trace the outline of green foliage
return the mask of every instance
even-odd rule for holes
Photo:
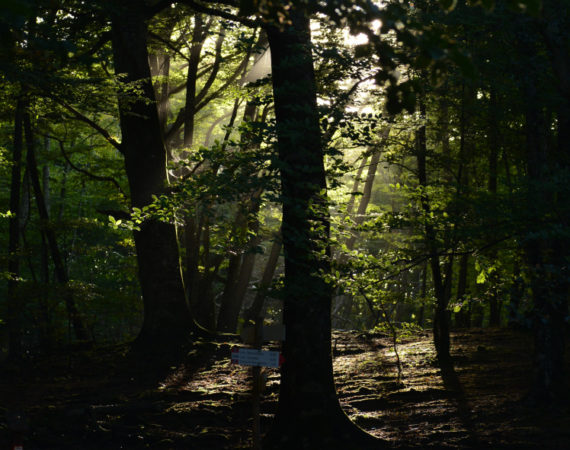
[[[412,322],[400,322],[393,325],[396,330],[397,338],[397,342],[400,343],[405,340],[413,337],[422,332],[424,329],[417,324]],[[376,326],[373,331],[386,334],[391,334],[392,330],[390,326],[385,322],[383,322]]]
[[[429,322],[434,301],[433,280],[428,265],[431,247],[442,265],[452,259],[453,275],[448,309],[456,314],[467,313],[497,296],[510,303],[510,313],[522,323],[530,324],[532,284],[542,277],[554,286],[565,274],[566,254],[546,267],[532,267],[520,251],[533,245],[547,250],[570,239],[566,224],[570,209],[567,161],[555,151],[561,131],[557,116],[566,104],[560,89],[561,74],[552,67],[552,45],[543,39],[549,29],[548,4],[532,0],[498,2],[487,0],[466,3],[453,0],[375,3],[366,1],[301,2],[314,19],[313,50],[329,195],[313,203],[316,218],[327,208],[332,214],[333,273],[322,275],[343,298],[337,314],[355,328],[387,330],[391,322],[400,337]],[[129,83],[112,69],[108,6],[76,2],[64,3],[41,1],[4,1],[0,7],[0,48],[5,55],[0,62],[0,175],[1,261],[7,262],[8,199],[15,100],[24,94],[29,97],[39,165],[50,169],[45,184],[50,202],[50,227],[55,230],[72,281],[69,286],[92,333],[99,340],[120,340],[134,335],[142,317],[133,236],[150,219],[177,224],[182,237],[190,218],[202,226],[195,264],[203,282],[210,273],[212,298],[222,293],[232,256],[261,251],[257,236],[270,236],[279,228],[281,195],[277,174],[284,169],[275,152],[275,121],[268,78],[243,88],[238,81],[244,72],[243,59],[259,36],[235,23],[213,18],[204,38],[196,83],[197,109],[192,147],[182,145],[187,67],[195,18],[180,6],[165,9],[150,20],[149,50],[163,65],[153,78],[156,93],[167,92],[157,105],[166,108],[164,136],[168,150],[171,183],[146,206],[131,209],[122,155],[110,142],[120,140],[117,104],[139,101],[143,82]],[[67,323],[63,292],[51,280],[52,262],[45,268],[42,229],[26,179],[21,221],[21,275],[15,278],[2,267],[3,296],[7,279],[18,280],[18,298],[22,301],[25,330],[50,328],[53,339],[65,340]],[[538,110],[544,122],[540,137],[548,161],[539,179],[528,179],[532,166],[527,159],[529,84],[539,92]],[[240,0],[238,13],[285,26],[288,22],[288,2]],[[426,127],[426,182],[418,180],[418,135]],[[459,296],[459,258],[469,254],[465,293]],[[370,192],[364,192],[371,156],[381,154]],[[240,120],[245,100],[257,107],[256,120]],[[496,152],[496,190],[489,189],[492,152]],[[283,279],[274,282],[271,296],[281,296]],[[264,268],[257,264],[251,284],[255,287]],[[218,33],[226,33],[219,55],[215,56]],[[315,219],[313,229],[326,233],[326,224]],[[227,127],[237,98],[234,122]],[[44,338],[35,330],[34,345]],[[314,251],[324,256],[323,246]],[[358,178],[358,165],[365,163]]]

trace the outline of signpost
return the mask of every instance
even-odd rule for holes
[[[258,349],[245,348],[233,347],[231,354],[232,363],[236,363],[242,365],[250,366],[269,367],[278,368],[283,361],[282,355],[276,351],[266,351]]]
[[[253,448],[256,450],[261,450],[260,415],[261,379],[261,367],[267,367],[278,368],[285,361],[279,351],[261,350],[263,341],[283,341],[285,338],[285,325],[276,325],[264,327],[262,318],[258,316],[253,327],[244,328],[241,334],[242,340],[247,344],[253,345],[254,348],[233,347],[231,353],[231,362],[238,364],[252,367],[253,389]]]

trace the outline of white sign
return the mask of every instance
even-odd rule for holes
[[[231,352],[231,362],[242,365],[251,366],[273,367],[278,368],[284,360],[278,351],[267,351],[255,349],[234,347]]]

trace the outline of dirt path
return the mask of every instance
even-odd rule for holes
[[[125,375],[122,354],[124,346],[41,361],[21,371],[1,371],[0,376],[0,448],[11,448],[7,421],[18,411],[25,411],[30,428],[25,437],[24,449],[183,449],[226,449],[249,448],[251,444],[251,410],[249,369],[228,363],[231,343],[203,343],[196,346],[183,363],[170,368],[164,377],[152,372],[143,364],[133,368]],[[523,334],[498,330],[472,331],[453,335],[453,355],[457,365],[454,372],[442,374],[436,364],[430,336],[426,333],[400,344],[398,350],[402,364],[402,376],[399,380],[394,352],[389,339],[384,336],[355,332],[335,332],[333,336],[335,374],[340,401],[348,415],[359,425],[370,433],[389,441],[393,448],[420,448],[561,449],[570,448],[570,411],[539,410],[524,406],[522,399],[528,384],[530,369],[530,338]],[[277,404],[279,377],[277,370],[267,369],[267,384],[262,403],[262,430],[268,430]]]

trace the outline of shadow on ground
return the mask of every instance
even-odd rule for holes
[[[232,343],[198,341],[177,361],[159,367],[143,356],[129,361],[125,346],[101,348],[79,353],[67,353],[27,362],[20,367],[4,367],[0,372],[0,448],[10,448],[12,438],[8,421],[17,413],[25,416],[24,449],[177,449],[234,449],[251,447],[251,382],[249,368],[230,364],[229,356]],[[570,441],[570,415],[568,410],[541,410],[525,407],[521,400],[525,395],[530,375],[531,338],[523,333],[503,330],[472,330],[453,334],[452,349],[455,366],[441,369],[436,364],[430,336],[427,332],[408,339],[397,348],[404,367],[399,380],[394,351],[385,335],[346,331],[333,332],[334,367],[340,401],[350,418],[368,432],[390,442],[393,448],[427,448],[554,449],[567,448]],[[277,403],[279,377],[278,370],[264,370],[266,384],[261,410],[262,431],[268,431]]]

